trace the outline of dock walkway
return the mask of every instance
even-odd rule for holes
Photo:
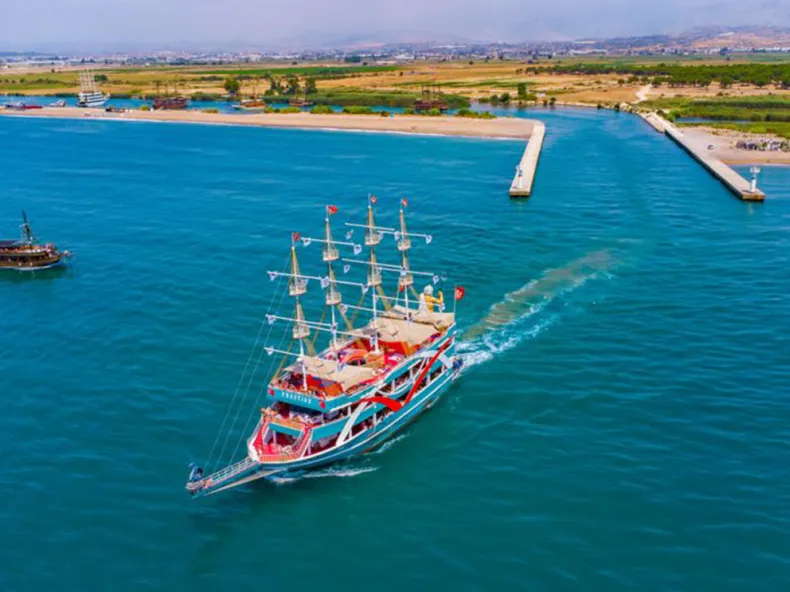
[[[541,122],[535,121],[531,135],[526,148],[516,170],[516,174],[511,185],[509,193],[511,197],[529,197],[531,194],[536,170],[545,134],[545,125]]]
[[[734,194],[742,200],[747,201],[764,201],[766,195],[734,170],[707,151],[706,146],[689,138],[677,127],[653,112],[642,116],[654,129],[664,133],[680,146],[721,182]]]

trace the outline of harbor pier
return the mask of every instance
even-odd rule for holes
[[[536,121],[533,126],[531,135],[523,155],[516,168],[516,173],[511,185],[509,193],[511,198],[518,197],[528,197],[531,195],[533,183],[545,133],[545,125],[541,122]]]
[[[742,201],[764,201],[766,195],[761,190],[757,189],[755,180],[749,181],[744,178],[729,166],[707,151],[706,146],[689,138],[677,127],[653,112],[642,116],[654,129],[665,134],[687,152]]]

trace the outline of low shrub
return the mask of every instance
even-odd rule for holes
[[[353,106],[348,106],[343,108],[343,113],[348,114],[363,115],[372,114],[373,112],[372,108],[367,106],[355,106],[351,105]]]

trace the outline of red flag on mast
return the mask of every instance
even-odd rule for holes
[[[405,198],[401,200],[401,203],[404,208],[408,206],[408,202]]]
[[[300,240],[300,233],[298,232],[293,232],[292,235],[292,242],[294,242],[294,243]]]
[[[462,286],[456,286],[454,296],[456,301],[462,300],[465,294],[465,288]]]
[[[372,195],[371,194],[370,199],[371,204],[376,204],[377,199],[376,196]]]
[[[327,212],[329,215],[333,215],[337,213],[339,211],[338,210],[337,206],[332,205],[328,205],[327,208]]]

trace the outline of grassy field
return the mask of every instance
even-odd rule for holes
[[[107,78],[99,83],[102,89],[116,96],[150,96],[164,91],[198,97],[217,98],[225,95],[224,82],[231,75],[240,81],[242,97],[255,94],[282,95],[289,80],[296,79],[302,89],[309,79],[317,88],[311,96],[316,102],[366,106],[372,105],[409,106],[425,86],[438,87],[455,107],[463,107],[470,101],[508,94],[515,100],[520,83],[526,84],[527,96],[521,96],[522,102],[556,97],[560,103],[614,104],[637,101],[637,92],[647,93],[646,107],[672,109],[683,115],[731,120],[756,118],[767,120],[785,107],[768,102],[790,100],[790,87],[785,88],[784,73],[790,73],[790,54],[749,54],[730,58],[716,55],[692,56],[641,56],[619,57],[580,56],[522,61],[508,60],[461,60],[442,62],[417,62],[398,65],[363,65],[338,62],[312,62],[296,64],[286,61],[250,64],[131,67],[94,67],[96,74]],[[77,70],[40,68],[27,71],[11,68],[0,71],[0,93],[27,94],[75,94],[79,90]],[[771,96],[766,103],[743,103],[744,97]]]

